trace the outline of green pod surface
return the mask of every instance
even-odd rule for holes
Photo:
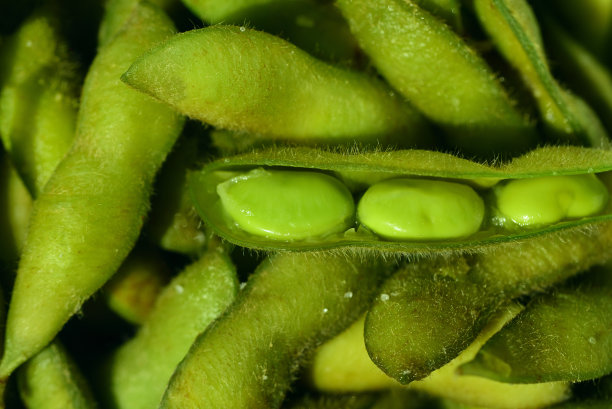
[[[423,392],[430,395],[459,402],[469,407],[505,409],[530,409],[543,407],[566,400],[570,392],[567,382],[557,382],[534,384],[507,384],[480,377],[461,375],[457,373],[457,368],[462,364],[472,359],[487,339],[497,332],[522,309],[518,305],[510,304],[494,314],[475,340],[453,360],[421,380],[412,382],[407,386],[409,390]],[[364,319],[360,319],[346,330],[317,349],[308,372],[311,383],[319,390],[329,393],[353,393],[386,389],[391,388],[395,389],[401,384],[387,375],[371,361],[366,349],[364,339]]]
[[[104,6],[104,11],[98,32],[98,48],[102,47],[109,43],[121,30],[130,18],[135,9],[142,0],[106,0]],[[155,5],[166,11],[179,1],[177,0],[146,0],[151,4]]]
[[[366,346],[372,358],[387,374],[404,383],[421,378],[452,359],[473,340],[498,305],[520,296],[544,289],[595,265],[606,262],[611,258],[608,249],[612,239],[612,224],[608,222],[587,230],[573,228],[548,236],[537,237],[511,245],[501,244],[489,252],[445,260],[425,260],[391,278],[383,287],[384,296],[377,298],[369,311],[365,329]],[[422,285],[419,281],[419,274],[428,274],[432,277]],[[417,270],[410,276],[410,270]]]
[[[466,264],[455,266],[426,262],[410,264],[398,271],[380,287],[380,294],[370,308],[366,317],[364,337],[366,346],[372,361],[386,373],[403,384],[424,378],[437,369],[448,363],[471,344],[489,320],[493,312],[499,307],[497,297],[464,277],[451,277],[456,274],[465,276],[470,266]]]
[[[594,127],[592,115],[584,115],[583,110],[587,109],[565,90],[561,88],[551,74],[546,57],[538,23],[530,5],[525,0],[475,0],[474,4],[479,20],[507,61],[519,71],[538,104],[543,122],[551,132],[553,138],[564,142],[569,141],[575,144],[599,147],[607,147],[611,144],[603,127]]]
[[[143,246],[137,246],[128,256],[112,279],[106,284],[103,291],[109,308],[122,318],[133,324],[140,325],[145,322],[152,311],[159,294],[169,281],[171,272],[169,267],[163,258],[159,251]]]
[[[528,238],[575,227],[595,224],[611,218],[609,207],[601,212],[587,217],[561,220],[555,223],[524,228],[499,223],[495,200],[490,197],[494,190],[486,189],[499,182],[498,186],[508,186],[513,181],[557,176],[582,175],[588,179],[594,176],[586,174],[603,172],[600,178],[606,184],[606,173],[612,166],[612,152],[604,150],[574,147],[549,147],[537,149],[502,166],[488,166],[458,158],[444,153],[419,150],[349,154],[305,148],[270,149],[222,159],[207,165],[202,171],[191,174],[189,183],[196,208],[203,220],[218,234],[233,243],[246,247],[269,250],[305,250],[338,248],[369,249],[401,254],[425,254],[464,251],[474,252],[488,249],[492,244],[513,243]],[[357,223],[348,225],[344,231],[301,240],[281,240],[248,233],[237,226],[222,205],[217,186],[244,178],[252,178],[253,170],[262,168],[269,171],[294,169],[301,171],[311,171],[336,176],[357,198],[370,186],[385,180],[408,177],[427,180],[452,182],[475,187],[486,204],[485,219],[477,232],[463,237],[443,239],[414,239],[408,240],[384,239]],[[286,198],[271,196],[272,192],[254,189],[253,202],[282,206]],[[544,207],[557,201],[549,198],[541,200]],[[549,186],[551,180],[541,179],[541,187]],[[305,197],[318,195],[316,191],[302,193]],[[445,205],[453,202],[442,197],[439,201]],[[555,185],[563,187],[560,178]],[[242,201],[248,205],[250,201],[246,198]],[[279,209],[279,217],[284,213]]]
[[[3,154],[0,158],[0,225],[4,226],[0,231],[0,262],[11,266],[11,270],[17,262],[26,237],[32,204],[32,198],[25,185],[7,156]]]
[[[49,343],[67,320],[78,311],[83,302],[106,282],[117,269],[136,241],[149,205],[149,196],[154,176],[180,132],[183,120],[164,105],[129,88],[118,78],[136,56],[174,32],[172,24],[161,11],[143,3],[137,8],[122,32],[106,47],[101,50],[90,69],[84,87],[75,143],[57,169],[36,201],[12,296],[7,328],[6,348],[0,367],[1,376],[5,378],[18,366]]]
[[[543,25],[543,32],[547,46],[552,57],[558,63],[555,67],[563,81],[578,95],[585,99],[597,113],[602,122],[608,130],[612,129],[612,75],[602,63],[549,16],[547,15],[542,19]]]
[[[187,353],[195,338],[233,302],[239,287],[235,269],[228,257],[220,248],[211,248],[199,259],[190,265],[172,281],[160,296],[151,314],[134,338],[122,346],[111,359],[109,371],[109,393],[111,397],[111,407],[115,408],[136,409],[157,407],[174,369]]]
[[[23,402],[28,409],[93,409],[97,407],[93,399],[89,386],[63,346],[58,341],[54,341],[22,366],[17,372],[19,392]]]
[[[265,1],[257,0],[242,1],[224,0],[184,0],[185,5],[203,20],[210,24],[221,24],[244,25],[281,36],[309,53],[325,60],[350,64],[355,64],[358,53],[358,47],[355,40],[351,34],[347,24],[337,9],[330,3],[322,3],[315,0],[269,0]]]
[[[202,29],[181,33],[138,59],[122,77],[126,83],[167,103],[183,114],[220,128],[257,134],[264,140],[308,144],[320,143],[324,144],[349,143],[414,145],[428,134],[424,121],[420,115],[383,83],[363,73],[333,66],[316,59],[288,42],[272,35],[243,27],[225,26],[213,26]],[[194,54],[193,49],[203,50]]]
[[[279,408],[298,369],[315,347],[344,329],[367,308],[386,269],[372,257],[368,260],[324,253],[286,253],[276,255],[266,260],[259,266],[226,314],[210,326],[196,341],[173,375],[160,408],[192,409],[205,407],[218,408]]]
[[[536,139],[532,124],[518,111],[485,62],[471,49],[449,27],[414,3],[422,2],[395,0],[339,0],[337,4],[348,21],[354,35],[375,66],[388,82],[429,118],[444,129],[451,144],[471,154],[486,156],[501,152],[514,153],[522,152],[535,145]]]
[[[567,381],[574,382],[598,378],[612,372],[612,278],[610,266],[604,269],[595,271],[547,294],[537,297],[527,306],[526,310],[485,344],[473,361],[464,364],[461,368],[464,373],[488,377],[502,382],[527,383],[554,381]]]
[[[58,164],[68,151],[74,139],[80,83],[76,62],[69,56],[68,46],[60,34],[60,25],[58,17],[51,12],[50,7],[36,12],[23,23],[17,32],[2,45],[0,59],[4,63],[0,73],[0,133],[5,149],[10,155],[15,167],[33,196],[37,196],[41,191]]]

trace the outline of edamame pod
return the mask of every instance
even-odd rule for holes
[[[380,294],[370,308],[366,317],[364,338],[368,352],[373,362],[387,374],[401,383],[406,384],[423,378],[449,362],[470,345],[488,321],[490,317],[504,299],[497,300],[497,294],[488,292],[465,277],[469,270],[469,265],[459,258],[465,263],[452,266],[447,265],[445,261],[429,263],[411,263],[397,272],[381,286]],[[451,263],[458,261],[451,258]]]
[[[182,120],[165,106],[129,88],[118,79],[120,75],[136,56],[172,33],[172,24],[161,11],[143,3],[136,10],[119,36],[100,52],[89,71],[84,87],[76,139],[72,149],[60,164],[34,205],[30,227],[20,263],[8,315],[6,348],[0,366],[0,376],[5,379],[15,368],[50,342],[70,316],[77,312],[83,302],[100,287],[117,269],[135,242],[147,211],[150,191],[154,176],[180,132]]]
[[[612,372],[612,332],[611,328],[612,304],[612,275],[609,267],[602,270],[591,273],[548,294],[535,298],[528,306],[526,310],[487,342],[472,361],[464,364],[461,368],[464,373],[488,377],[502,382],[527,383],[553,381],[569,381],[574,382],[597,378]]]
[[[282,253],[265,260],[251,277],[236,301],[225,314],[198,337],[185,358],[177,368],[167,389],[160,408],[192,409],[205,407],[218,408],[278,408],[298,368],[308,357],[313,348],[342,330],[365,311],[381,279],[386,273],[386,267],[375,258],[351,258],[322,252],[318,253]]]
[[[159,297],[151,314],[134,338],[122,346],[112,357],[108,373],[110,379],[107,393],[111,395],[111,404],[112,408],[141,409],[157,407],[175,367],[184,357],[196,337],[232,303],[238,291],[238,282],[235,269],[228,257],[220,248],[211,248],[198,260],[190,265],[172,281]]]
[[[381,74],[418,109],[444,129],[451,145],[456,146],[469,153],[487,157],[500,152],[522,153],[536,144],[536,137],[531,123],[518,111],[485,62],[471,49],[447,26],[419,7],[416,1],[394,0],[339,0],[337,4],[348,21],[352,31],[359,43]]]
[[[576,93],[588,101],[608,130],[612,129],[612,76],[606,67],[559,25],[549,16],[544,16],[543,23],[546,44],[552,56],[558,63],[555,67],[561,77],[572,89]]]
[[[15,167],[33,196],[38,196],[57,165],[69,149],[74,138],[80,81],[76,62],[70,58],[67,43],[61,38],[59,20],[51,11],[51,6],[38,11],[26,20],[15,34],[2,46],[0,58],[5,65],[0,73],[0,134],[5,148],[10,155]]]
[[[519,243],[497,245],[489,252],[444,260],[427,260],[413,265],[398,273],[384,284],[381,291],[386,295],[376,299],[368,314],[365,329],[366,346],[375,363],[389,375],[404,383],[421,378],[451,360],[472,341],[498,305],[527,294],[544,289],[595,265],[609,261],[611,256],[607,250],[612,242],[612,223],[606,222],[587,232],[579,228],[569,229],[550,236],[535,237]],[[430,275],[429,281],[419,275]],[[456,289],[448,283],[456,283]],[[448,277],[436,278],[442,274]]]
[[[16,266],[27,232],[27,228],[32,204],[32,200],[31,196],[23,182],[10,162],[8,156],[3,154],[0,158],[0,225],[4,227],[0,231],[0,262],[11,266],[11,270]]]
[[[59,341],[54,341],[22,366],[17,373],[19,390],[21,398],[28,409],[93,409],[97,407],[94,401],[89,387],[79,370]]]
[[[564,146],[541,148],[501,166],[487,166],[442,153],[418,150],[348,154],[305,148],[268,149],[219,160],[204,167],[202,171],[191,174],[189,183],[196,208],[204,221],[217,233],[231,242],[245,247],[270,250],[284,249],[303,250],[338,248],[371,249],[392,253],[413,254],[458,251],[480,251],[500,243],[513,243],[520,240],[582,225],[589,226],[612,218],[609,208],[607,171],[612,168],[612,152],[605,150]],[[281,238],[266,234],[253,234],[242,228],[238,218],[251,218],[264,230],[280,223],[290,224],[300,213],[292,198],[276,194],[277,189],[259,183],[251,175],[264,173],[273,174],[281,170],[285,176],[290,172],[304,176],[310,172],[316,178],[335,176],[358,198],[370,188],[401,180],[418,181],[420,200],[410,203],[408,193],[395,187],[385,188],[373,206],[357,213],[357,223],[351,224],[349,217],[345,218],[345,228],[341,231],[334,222],[310,237],[287,235]],[[544,191],[553,177],[560,177],[548,194],[543,194],[533,207],[520,217],[535,218],[535,214],[545,208],[554,209],[561,217],[552,223],[521,227],[516,223],[506,223],[513,211],[500,214],[500,209],[531,194],[526,190],[506,198],[501,194],[495,194],[522,180],[529,180]],[[245,196],[240,198],[242,204],[228,207],[221,199],[219,189],[245,179],[251,180],[253,200]],[[568,204],[575,201],[565,196],[593,200],[596,211],[584,211],[580,217],[570,217]],[[320,198],[318,189],[301,190],[299,195],[314,203]],[[582,194],[582,185],[576,181],[574,191],[567,186],[567,181],[575,181],[587,178],[595,183]],[[346,209],[347,195],[337,195],[332,204],[339,209]],[[312,223],[322,223],[327,213],[312,211]],[[461,188],[459,193],[446,192],[443,187],[457,185]],[[410,209],[411,218],[406,218],[400,210],[403,206]],[[399,231],[401,227],[412,234],[391,234],[387,231]],[[365,207],[367,192],[355,208]],[[446,222],[455,215],[454,228]],[[397,203],[389,200],[395,196],[403,198]],[[592,173],[600,175],[592,181]]]
[[[184,0],[185,5],[203,20],[211,25],[218,24],[246,25],[250,27],[262,30],[282,37],[315,56],[326,60],[355,65],[355,59],[358,54],[358,47],[355,40],[351,34],[347,24],[333,4],[317,2],[316,0],[249,0],[245,1],[221,0]]]
[[[114,38],[127,22],[130,18],[135,9],[142,0],[107,0],[104,5],[105,9],[98,33],[98,48],[102,47],[109,43]],[[146,0],[151,4],[155,5],[166,11],[179,0]]]
[[[595,128],[586,125],[586,122],[592,122],[593,118],[581,116],[583,107],[577,105],[575,96],[568,95],[568,92],[561,88],[551,74],[544,52],[538,24],[532,10],[525,0],[474,0],[474,6],[481,23],[489,34],[502,54],[522,75],[538,104],[543,121],[550,129],[556,139],[589,146],[604,147],[611,146],[607,135],[601,126]]]
[[[514,409],[527,409],[547,406],[565,400],[570,392],[567,382],[556,382],[526,385],[522,384],[507,384],[480,377],[458,375],[456,369],[462,364],[472,359],[487,339],[497,332],[520,311],[521,307],[515,304],[510,304],[499,309],[472,343],[453,360],[421,380],[410,383],[407,388],[481,408]],[[317,349],[309,371],[310,382],[318,389],[330,393],[348,392],[353,393],[398,387],[399,383],[387,375],[371,361],[366,350],[363,336],[364,328],[364,319],[360,319],[346,330]]]
[[[320,143],[324,144],[349,143],[414,145],[428,134],[422,117],[384,84],[366,74],[333,66],[318,60],[280,38],[243,27],[225,26],[212,26],[202,29],[181,33],[138,59],[122,77],[126,83],[167,103],[183,114],[221,128],[258,134],[263,140],[311,144]],[[203,50],[194,54],[193,49]]]

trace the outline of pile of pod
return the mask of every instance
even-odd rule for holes
[[[1,309],[0,408],[219,409],[426,409],[571,409],[612,407],[612,24],[612,0],[130,0],[25,0],[0,6],[0,264]]]

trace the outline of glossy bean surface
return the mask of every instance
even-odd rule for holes
[[[610,204],[602,190],[608,179],[605,172],[612,164],[609,151],[574,147],[549,147],[535,150],[503,166],[493,167],[434,151],[408,151],[374,152],[359,154],[345,154],[305,148],[264,150],[212,162],[201,171],[190,174],[190,187],[195,206],[203,220],[218,234],[236,244],[259,249],[283,249],[300,250],[336,248],[374,249],[382,251],[408,254],[482,250],[493,243],[512,242],[584,224],[608,220]],[[466,215],[467,219],[455,222],[462,226],[470,225],[471,233],[460,237],[437,237],[433,234],[404,238],[388,238],[384,232],[379,236],[370,231],[366,223],[356,223],[339,233],[330,231],[322,238],[311,237],[306,240],[283,240],[258,236],[236,227],[218,195],[218,187],[235,178],[244,177],[254,169],[307,171],[332,173],[350,189],[357,203],[362,194],[378,183],[409,177],[428,187],[451,182],[460,184],[463,191],[476,190],[486,203],[485,212],[489,218],[480,224],[473,215],[481,213],[478,199],[470,192],[469,212],[452,210],[454,215]],[[586,217],[564,217],[557,223],[543,224],[536,228],[507,229],[494,214],[496,208],[531,195],[527,190],[499,200],[487,189],[496,184],[503,186],[513,181],[531,180],[534,185],[547,186],[546,177],[567,177],[571,179],[602,171],[593,189],[603,194],[599,203],[606,203],[601,211],[593,211]],[[415,212],[418,227],[428,225],[435,210],[427,204],[429,199],[423,199],[420,203],[423,213]],[[537,203],[530,215],[535,218],[534,212],[545,211],[546,205],[558,202],[554,188],[546,199]],[[375,218],[386,218],[399,203],[386,208],[382,204],[374,214]],[[268,203],[272,208],[283,203],[264,196],[256,200],[262,203]],[[435,200],[450,208],[457,205],[456,201]],[[591,192],[577,195],[576,200],[591,197]],[[318,191],[301,194],[317,196]]]

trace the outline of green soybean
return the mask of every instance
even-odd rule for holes
[[[241,229],[253,235],[276,239],[297,240],[342,232],[350,226],[355,212],[353,200],[350,192],[340,181],[323,173],[286,171],[269,171],[262,169],[254,169],[248,173],[228,180],[216,186],[224,210]]]
[[[525,0],[475,0],[474,6],[481,23],[494,41],[499,50],[513,67],[519,70],[537,102],[544,122],[554,134],[555,139],[592,146],[603,147],[609,146],[609,141],[606,133],[600,125],[597,129],[585,124],[594,118],[583,116],[584,106],[577,106],[576,98],[560,87],[550,72],[546,58],[538,24],[532,10]]]
[[[75,143],[71,150],[58,167],[34,205],[29,231],[20,264],[8,314],[5,350],[0,367],[1,376],[5,378],[19,365],[50,342],[68,318],[78,311],[82,303],[101,286],[116,270],[136,241],[146,213],[153,178],[180,131],[182,120],[165,106],[129,88],[118,79],[120,75],[137,55],[172,33],[172,24],[163,13],[144,3],[137,8],[124,29],[109,45],[101,50],[89,71],[84,87]]]
[[[574,382],[597,378],[612,372],[612,332],[610,328],[610,316],[612,312],[612,276],[609,268],[594,272],[548,294],[535,298],[525,311],[486,343],[474,360],[462,366],[463,373],[489,377],[503,382],[526,383],[554,381],[569,381]]]
[[[0,133],[5,149],[10,153],[13,163],[32,195],[37,197],[57,165],[69,149],[74,138],[80,80],[77,70],[77,64],[69,55],[68,46],[61,36],[59,18],[47,7],[36,12],[26,20],[15,34],[2,46],[0,58],[4,65],[0,75]]]
[[[386,180],[373,185],[365,192],[358,205],[358,218],[363,226],[388,239],[443,239],[470,236],[479,230],[484,218],[484,203],[481,197],[469,186],[457,183],[404,178]]]
[[[537,142],[531,123],[518,111],[485,62],[471,49],[446,25],[419,7],[415,1],[393,0],[339,0],[337,4],[348,21],[354,35],[375,66],[388,82],[429,118],[441,126],[447,134],[449,143],[472,155],[489,156],[498,152],[516,153],[525,151]]]
[[[525,226],[551,224],[567,218],[579,218],[598,213],[604,208],[609,199],[609,194],[604,184],[592,174],[585,175],[555,176],[528,179],[514,180],[496,186],[493,190],[496,200],[496,210],[500,211],[495,216],[501,224],[508,226],[514,225]]]
[[[422,117],[381,82],[363,73],[335,67],[318,60],[280,38],[243,27],[213,26],[180,34],[139,58],[122,77],[126,83],[167,103],[183,114],[220,128],[257,134],[263,139],[296,143],[321,144],[349,143],[414,145],[428,134]],[[193,49],[204,50],[195,55]]]
[[[387,267],[372,257],[368,260],[322,253],[281,253],[264,261],[257,269],[228,311],[197,338],[190,351],[173,375],[160,408],[177,408],[186,409],[208,407],[265,408],[279,408],[299,366],[310,356],[312,349],[342,330],[365,311]]]
[[[78,368],[59,341],[55,341],[48,346],[28,361],[17,371],[18,385],[21,398],[26,407],[30,409],[93,409],[97,407],[94,401],[89,387]]]
[[[199,259],[190,265],[173,280],[159,297],[150,316],[145,322],[136,336],[121,347],[112,357],[108,371],[110,382],[108,393],[112,396],[110,407],[132,409],[157,407],[176,365],[183,359],[197,335],[206,329],[209,324],[219,316],[234,299],[238,290],[238,282],[235,269],[228,257],[220,248],[211,248]]]
[[[488,166],[439,152],[413,150],[384,152],[350,153],[335,152],[306,148],[266,149],[215,161],[189,176],[189,184],[196,209],[206,224],[219,235],[237,245],[258,249],[275,250],[280,249],[303,250],[338,248],[375,250],[399,254],[426,254],[462,251],[483,251],[498,243],[509,243],[581,225],[591,225],[610,219],[609,204],[600,212],[543,226],[517,229],[506,229],[492,217],[495,203],[490,188],[501,180],[537,180],[544,177],[597,174],[604,185],[610,185],[606,171],[612,167],[612,152],[600,149],[561,146],[540,148],[501,166]],[[334,175],[342,181],[356,197],[360,197],[368,188],[386,180],[409,178],[427,186],[453,186],[457,183],[463,184],[461,190],[467,192],[474,188],[483,197],[486,206],[484,222],[479,223],[480,205],[472,193],[467,194],[469,206],[458,214],[465,215],[471,221],[462,220],[454,222],[461,226],[481,227],[473,234],[463,237],[439,238],[432,233],[427,237],[388,239],[374,234],[366,222],[362,220],[342,231],[336,232],[330,229],[327,234],[317,238],[312,237],[301,240],[285,240],[253,234],[238,227],[228,216],[217,189],[228,181],[248,177],[250,171],[261,168],[267,171],[322,172]],[[389,214],[388,210],[405,204],[390,204],[370,214],[379,222]],[[280,200],[258,195],[254,202],[273,208]],[[304,196],[317,196],[317,190],[299,192]],[[427,199],[422,201],[421,206],[434,213],[427,205]],[[233,208],[232,213],[239,213],[241,208]],[[444,211],[435,211],[448,219]],[[542,206],[554,200],[549,197]],[[268,222],[275,223],[274,215]],[[419,226],[430,223],[424,220]],[[442,203],[450,207],[452,203]]]

